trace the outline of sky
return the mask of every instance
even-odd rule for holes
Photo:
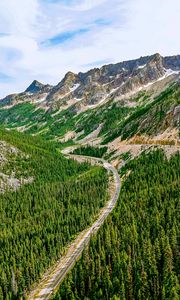
[[[0,0],[0,96],[1,98],[8,94],[23,91],[35,79],[45,83],[56,84],[60,81],[67,71],[79,72],[83,72],[91,68],[99,67],[105,64],[118,62],[143,56],[152,54],[157,52],[163,55],[173,55],[180,54],[180,0],[6,0]]]

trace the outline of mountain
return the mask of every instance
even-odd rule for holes
[[[101,68],[96,68],[84,73],[75,74],[69,71],[62,80],[55,86],[45,85],[35,80],[31,84],[23,93],[8,96],[4,99],[0,102],[6,104],[18,103],[23,97],[25,101],[33,101],[39,103],[39,98],[41,98],[49,108],[63,108],[74,104],[78,106],[80,110],[87,109],[87,107],[104,102],[110,99],[124,96],[130,92],[135,93],[137,88],[141,89],[147,85],[151,84],[155,81],[171,76],[176,76],[180,70],[180,55],[169,57],[163,57],[159,54],[154,54],[154,55],[115,64],[106,65]]]
[[[47,84],[45,85],[36,80],[34,80],[25,91],[21,93],[13,94],[7,96],[3,99],[0,100],[0,105],[3,106],[9,106],[14,105],[20,103],[28,102],[35,103],[39,103],[43,102],[46,98],[47,95],[52,88],[52,86]]]
[[[9,95],[0,101],[0,217],[1,221],[0,258],[0,299],[45,299],[51,294],[54,300],[65,299],[130,299],[179,299],[178,233],[179,170],[180,122],[180,56],[162,57],[160,53],[132,60],[109,65],[76,74],[69,71],[56,86],[41,83],[35,79],[23,93]],[[80,163],[73,159],[66,159],[63,154],[69,153],[104,158],[99,165],[90,165],[85,158],[74,156]],[[58,290],[58,282],[67,271],[70,272]],[[71,269],[82,248],[83,254],[72,271]],[[120,186],[118,173],[122,181],[119,199],[116,203]],[[110,170],[115,170],[113,181]],[[90,243],[86,244],[91,234]]]
[[[47,94],[50,91],[51,87],[50,85],[45,85],[36,80],[35,79],[25,91],[25,93],[31,93],[33,94],[46,92]]]
[[[168,143],[179,144],[179,130],[180,108],[179,104],[180,84],[180,55],[167,57],[163,57],[159,54],[155,54],[150,56],[142,57],[133,60],[107,65],[89,70],[88,72],[76,74],[72,72],[68,72],[64,77],[56,86],[46,85],[34,80],[24,92],[18,94],[10,95],[0,101],[0,121],[6,128],[15,128],[19,131],[23,131],[35,135],[40,135],[47,139],[55,140],[60,142],[77,143],[87,143],[92,142],[96,144],[106,144],[109,150],[118,149],[124,142],[128,143],[139,143],[139,140],[154,143]]]

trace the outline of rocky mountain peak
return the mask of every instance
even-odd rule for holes
[[[30,93],[34,94],[39,93],[48,93],[52,88],[52,86],[48,84],[44,85],[46,84],[43,84],[40,82],[36,80],[35,79],[25,91],[25,93]]]
[[[44,86],[42,83],[36,80],[34,80],[25,91],[26,93],[30,92],[28,93],[36,93],[40,91]]]
[[[158,60],[162,59],[162,58],[161,54],[157,53],[156,53],[152,56],[154,60]]]
[[[48,85],[44,85],[35,79],[24,93],[9,96],[1,101],[5,103],[14,103],[14,100],[20,99],[28,101],[37,101],[38,104],[44,98],[47,106],[54,108],[59,108],[68,107],[72,105],[78,105],[78,107],[87,107],[107,101],[109,99],[120,98],[126,94],[134,92],[152,84],[158,80],[159,81],[166,77],[171,75],[178,76],[178,72],[180,71],[180,55],[166,57],[162,57],[158,52],[150,56],[146,56],[135,59],[112,64],[105,65],[100,68],[95,68],[83,73],[81,72],[77,74],[70,71],[66,73],[63,79],[58,84],[53,87]]]
[[[75,83],[78,79],[78,75],[70,71],[66,73],[64,77],[59,83],[57,86],[61,86],[62,84],[71,85],[73,83]]]
[[[150,66],[155,65],[160,66],[158,67],[163,67],[163,57],[158,53],[156,53],[156,54],[152,56],[152,58],[148,63]]]
[[[51,101],[49,102],[56,101],[54,102],[60,101],[66,97],[76,89],[80,83],[79,80],[78,75],[70,71],[68,72],[67,72],[62,80],[55,86],[53,88],[47,98],[47,101]]]
[[[147,65],[147,75],[149,78],[149,80],[156,80],[161,77],[165,74],[165,69],[163,63],[163,57],[159,54],[155,54],[152,58]]]
[[[65,75],[64,79],[66,80],[71,79],[73,79],[77,77],[77,74],[74,73],[70,71],[68,71]]]

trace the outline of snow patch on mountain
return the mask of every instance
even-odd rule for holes
[[[146,64],[142,65],[140,65],[139,64],[138,69],[142,69],[147,66],[146,65]]]
[[[70,92],[72,92],[76,90],[80,85],[79,83],[75,84],[74,83],[73,87],[70,88]]]

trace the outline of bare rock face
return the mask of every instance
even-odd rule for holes
[[[140,69],[139,73],[138,74],[138,78],[140,79],[140,83],[145,84],[149,83],[151,81],[157,80],[165,74],[165,70],[163,66],[163,62],[162,57],[158,54],[156,54],[153,58],[153,59],[148,62],[144,68]]]
[[[48,94],[52,88],[52,86],[47,84],[48,85],[45,85],[41,83],[36,80],[35,79],[25,91],[21,93],[13,94],[6,96],[4,99],[0,100],[0,106],[4,106],[13,105],[20,103],[27,102],[33,102],[36,100],[38,101],[42,96],[45,98],[44,96]]]
[[[171,69],[175,71],[176,71],[180,70],[180,55],[174,55],[176,56],[172,56],[164,57],[163,59],[164,67],[167,69]]]
[[[81,72],[77,74],[69,71],[62,80],[55,86],[45,85],[35,80],[31,84],[23,93],[11,95],[1,100],[0,105],[8,105],[25,101],[30,101],[34,103],[38,103],[42,101],[49,109],[49,111],[66,106],[67,107],[73,105],[77,106],[77,111],[82,109],[81,107],[89,106],[98,104],[109,99],[118,98],[135,90],[141,89],[147,85],[159,80],[165,76],[178,73],[180,70],[180,55],[168,57],[163,57],[158,53],[153,55],[139,58],[134,60],[126,61],[115,64],[106,65],[100,68],[95,68],[84,73]]]
[[[47,98],[48,103],[49,102],[53,102],[53,101],[57,102],[62,100],[63,98],[68,96],[68,94],[72,93],[78,86],[79,84],[78,75],[71,72],[68,72],[65,76],[61,82],[60,82],[55,86],[53,88],[49,94]]]
[[[174,122],[175,124],[174,125],[178,127],[180,127],[180,105],[179,105],[175,107],[173,112]]]
[[[140,88],[145,85],[147,85],[152,82],[157,80],[165,75],[166,71],[163,65],[163,59],[159,54],[155,54],[155,55],[150,58],[152,59],[147,60],[146,64],[142,65],[139,65],[137,61],[130,75],[124,82],[122,85],[115,94],[115,96],[120,96],[125,94],[136,89]]]
[[[33,94],[41,92],[42,93],[47,93],[51,90],[52,86],[48,85],[45,85],[36,80],[35,79],[25,91],[25,93],[31,93]]]

